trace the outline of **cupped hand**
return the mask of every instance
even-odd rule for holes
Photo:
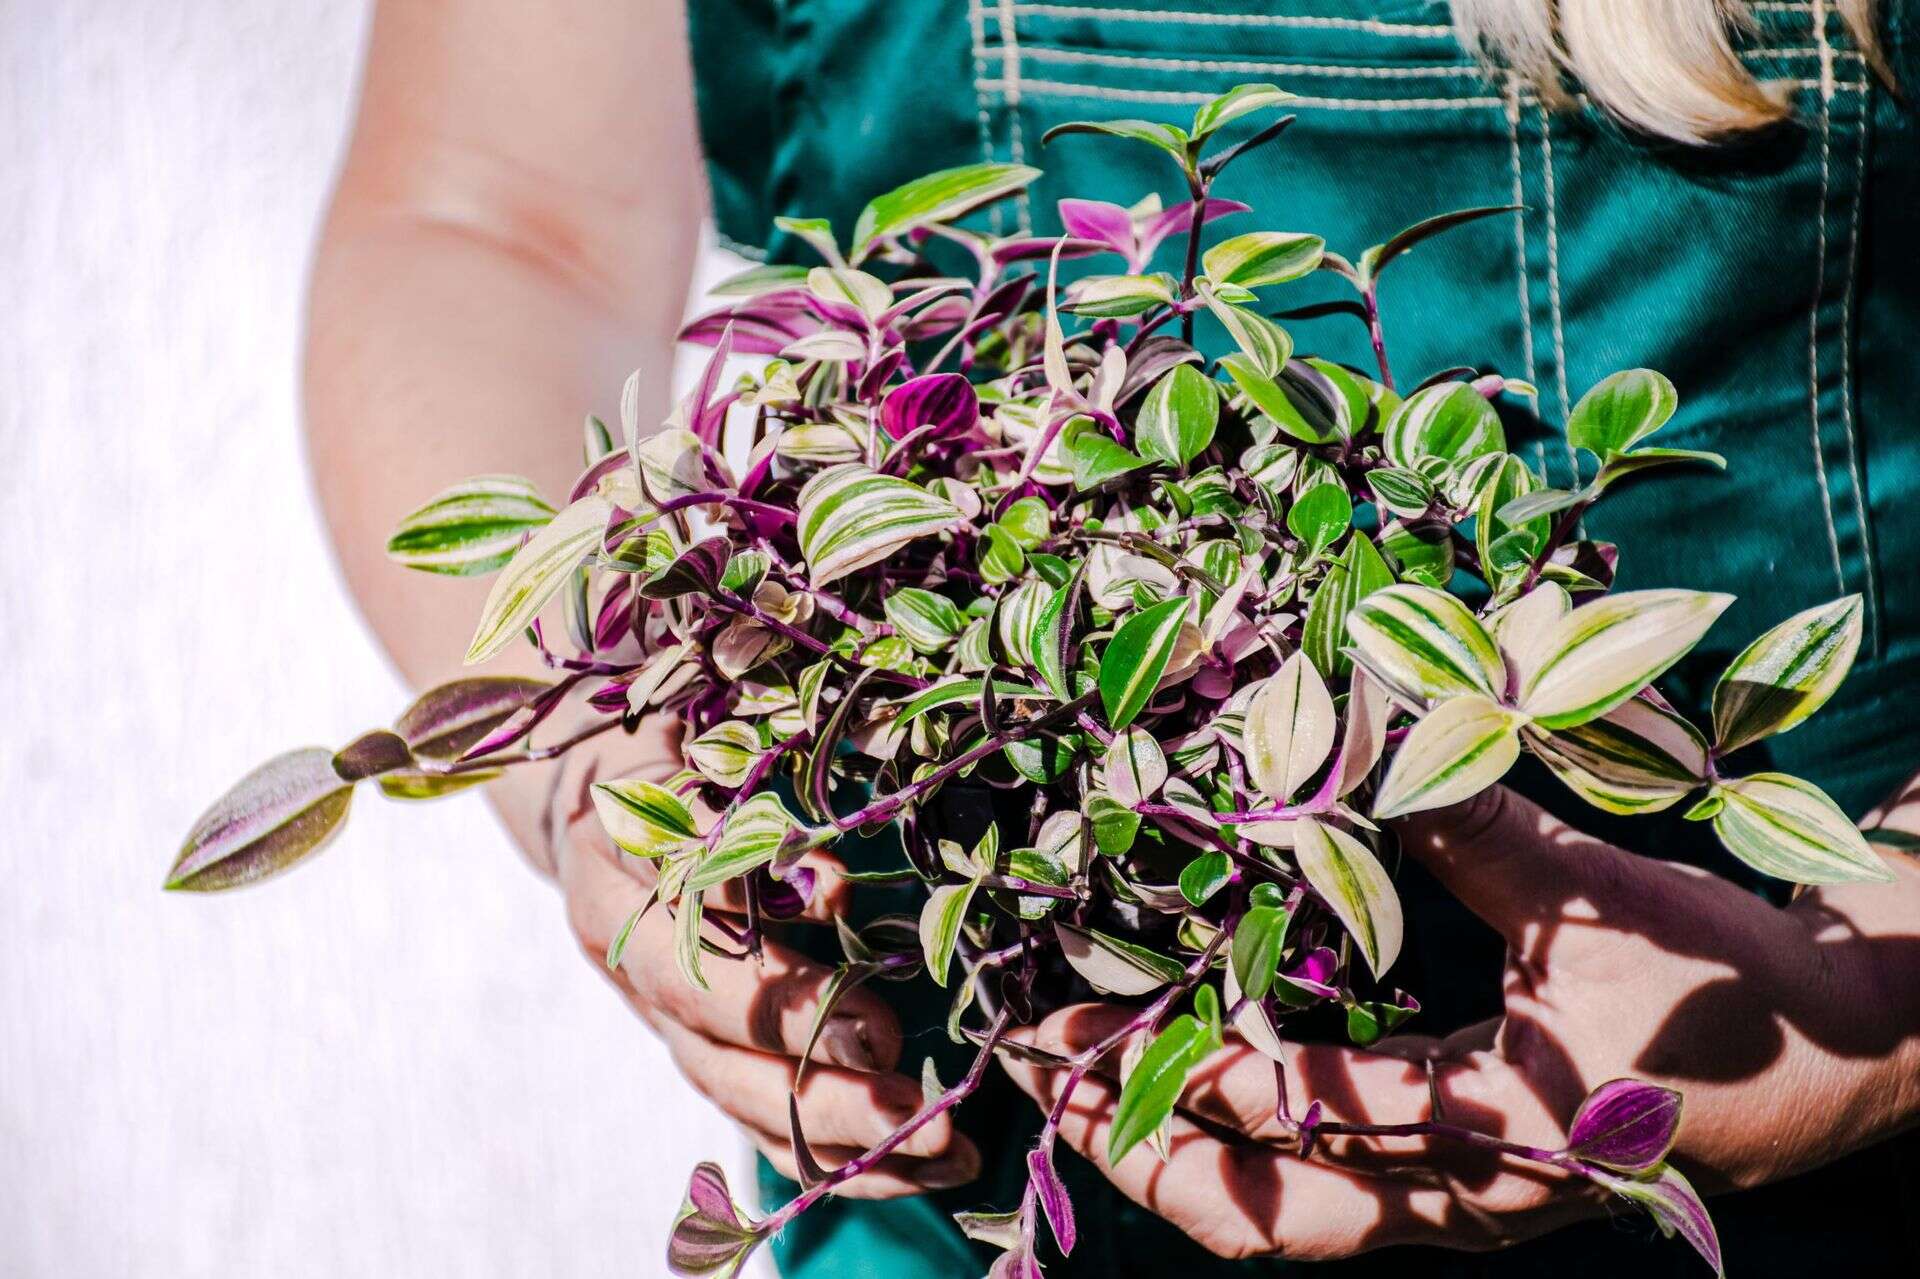
[[[1328,1045],[1289,1045],[1284,1068],[1292,1115],[1317,1098],[1330,1120],[1383,1125],[1440,1119],[1510,1141],[1557,1150],[1581,1097],[1604,1081],[1628,1075],[1682,1090],[1685,1099],[1674,1157],[1703,1190],[1756,1184],[1803,1171],[1896,1132],[1920,1118],[1920,1009],[1911,975],[1920,963],[1920,944],[1870,891],[1897,894],[1910,911],[1920,867],[1900,857],[1896,884],[1806,892],[1784,911],[1708,873],[1630,854],[1573,830],[1502,787],[1472,802],[1402,823],[1402,845],[1507,940],[1504,1017],[1438,1040],[1401,1035],[1367,1051]],[[1193,1073],[1174,1118],[1167,1162],[1142,1143],[1115,1166],[1106,1161],[1107,1132],[1118,1089],[1109,1076],[1090,1075],[1071,1099],[1060,1137],[1097,1164],[1121,1190],[1222,1256],[1340,1257],[1390,1244],[1422,1243],[1469,1249],[1499,1247],[1606,1209],[1606,1194],[1574,1176],[1437,1138],[1332,1138],[1306,1162],[1295,1154],[1296,1130],[1276,1118],[1276,1064],[1234,1039]],[[1040,1048],[1077,1054],[1123,1025],[1133,1010],[1084,1004],[1053,1015],[1031,1035]],[[1011,1062],[1011,1074],[1046,1110],[1065,1074]]]
[[[602,833],[586,792],[586,773],[561,789],[552,841],[554,869],[566,899],[570,922],[587,958],[613,981],[634,1011],[661,1037],[687,1081],[737,1124],[783,1175],[798,1179],[789,1126],[789,1095],[831,970],[770,939],[759,961],[709,958],[703,968],[711,990],[693,988],[675,966],[671,916],[657,903],[634,925],[615,968],[605,967],[609,946],[636,909],[646,902],[653,876],[651,863],[620,852]],[[816,1041],[797,1097],[803,1130],[816,1159],[831,1168],[880,1141],[922,1105],[921,1085],[896,1071],[902,1038],[895,1014],[879,995],[862,987],[839,1001]],[[835,1191],[851,1198],[890,1198],[965,1183],[979,1172],[978,1150],[944,1115],[917,1131],[896,1153]],[[806,917],[817,926],[846,908],[849,886],[837,877],[831,855],[808,854],[817,884]],[[672,751],[658,747],[636,763],[630,756],[612,776],[667,777],[679,767]],[[709,898],[706,917],[739,909],[741,903],[718,891]],[[708,937],[723,941],[709,923]]]

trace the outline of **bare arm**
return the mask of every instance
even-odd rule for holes
[[[350,587],[384,646],[409,681],[423,685],[455,676],[489,582],[425,577],[386,560],[383,542],[399,517],[448,484],[475,473],[524,474],[552,501],[562,499],[580,464],[580,421],[589,410],[608,420],[626,373],[646,368],[654,421],[665,410],[672,335],[681,313],[702,199],[682,9],[677,0],[382,0],[374,22],[359,115],[314,265],[305,369],[306,418],[315,480]],[[523,843],[543,779],[529,778],[495,798]],[[533,659],[518,653],[488,667],[498,671]]]

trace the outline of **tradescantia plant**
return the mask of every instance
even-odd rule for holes
[[[623,441],[589,418],[584,473],[557,509],[510,476],[468,480],[407,517],[388,548],[399,562],[440,574],[500,572],[466,657],[477,664],[524,637],[557,673],[553,682],[477,676],[427,691],[389,730],[275,759],[243,780],[193,827],[167,886],[229,889],[288,868],[335,835],[362,779],[398,800],[442,796],[662,713],[686,722],[686,770],[668,781],[602,780],[591,794],[609,837],[659,872],[647,908],[671,914],[684,978],[756,955],[766,930],[804,910],[815,883],[801,856],[854,832],[898,831],[899,863],[850,878],[925,885],[922,910],[839,927],[845,958],[819,1013],[864,981],[924,976],[952,994],[948,1033],[978,1052],[957,1083],[928,1076],[926,1106],[883,1142],[837,1169],[819,1166],[793,1113],[803,1194],[757,1221],[735,1204],[717,1167],[700,1165],[673,1230],[669,1264],[680,1275],[732,1275],[755,1245],[972,1093],[999,1052],[1068,1072],[1034,1149],[1024,1199],[1004,1214],[963,1214],[965,1232],[1005,1248],[994,1276],[1038,1276],[1041,1218],[1062,1254],[1075,1247],[1075,1217],[1053,1163],[1057,1124],[1080,1077],[1122,1042],[1150,1031],[1127,1063],[1108,1153],[1157,1144],[1188,1075],[1232,1033],[1274,1058],[1305,1014],[1333,1009],[1359,1045],[1391,1033],[1418,1005],[1384,983],[1403,941],[1382,821],[1473,797],[1529,752],[1578,795],[1611,814],[1688,808],[1753,868],[1801,884],[1885,878],[1880,862],[1834,803],[1806,780],[1728,768],[1735,751],[1812,715],[1845,676],[1861,637],[1857,597],[1805,611],[1754,640],[1719,678],[1707,732],[1665,701],[1652,683],[1700,641],[1730,597],[1682,589],[1611,593],[1616,548],[1580,538],[1580,516],[1619,482],[1652,468],[1721,458],[1647,444],[1676,409],[1674,386],[1651,370],[1617,372],[1579,399],[1565,430],[1595,461],[1585,488],[1553,490],[1508,449],[1494,400],[1533,389],[1498,374],[1446,369],[1401,392],[1379,325],[1379,279],[1407,249],[1496,208],[1442,215],[1346,260],[1313,235],[1254,230],[1207,242],[1212,222],[1251,211],[1210,191],[1232,160],[1280,136],[1291,116],[1211,153],[1218,129],[1291,96],[1253,84],[1202,105],[1190,130],[1135,120],[1063,126],[1158,147],[1178,166],[1190,199],[1174,207],[1061,201],[1062,237],[996,239],[954,221],[1031,183],[1036,169],[991,163],[933,174],[872,201],[844,247],[824,221],[783,220],[823,264],[755,267],[720,287],[730,303],[685,330],[715,351],[704,376],[658,432],[637,419],[638,374],[623,397]],[[1557,1151],[1523,1147],[1446,1123],[1353,1126],[1278,1102],[1304,1160],[1327,1135],[1427,1133],[1587,1177],[1648,1210],[1719,1269],[1718,1245],[1700,1198],[1666,1159],[1682,1102],[1670,1089],[1615,1079],[1586,1098]],[[1279,287],[1319,270],[1349,282],[1376,359],[1367,372],[1303,355],[1267,311]],[[1078,1057],[1051,1057],[1006,1035],[1089,990],[1138,1005],[1128,1025]],[[746,904],[745,926],[702,910],[722,885]],[[556,652],[542,619],[557,596],[572,651]],[[1057,287],[1063,258],[1120,267]],[[770,356],[757,374],[724,381],[729,355]],[[1226,335],[1217,354],[1192,344],[1202,314]]]

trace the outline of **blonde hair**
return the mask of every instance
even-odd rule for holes
[[[1748,0],[1450,0],[1454,22],[1465,44],[1500,73],[1556,107],[1569,101],[1568,80],[1623,124],[1650,135],[1689,144],[1706,144],[1782,121],[1791,111],[1785,88],[1759,81],[1735,53],[1734,36],[1758,30]],[[1813,21],[1823,24],[1829,7],[1840,13],[1856,48],[1883,79],[1889,79],[1875,31],[1876,0],[1814,0]]]

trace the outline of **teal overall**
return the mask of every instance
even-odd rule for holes
[[[1666,679],[1669,693],[1698,710],[1709,680],[1746,641],[1789,613],[1849,593],[1865,598],[1865,636],[1854,674],[1819,716],[1743,761],[1811,778],[1858,816],[1920,768],[1915,740],[1920,674],[1920,355],[1920,146],[1913,109],[1878,85],[1827,2],[1755,4],[1767,35],[1743,55],[1761,76],[1791,85],[1798,123],[1735,149],[1690,153],[1625,137],[1590,110],[1556,113],[1479,75],[1435,0],[1109,0],[1077,4],[974,0],[693,0],[690,15],[701,123],[722,242],[755,257],[809,262],[806,248],[770,231],[775,215],[829,216],[844,238],[866,198],[929,170],[987,159],[1033,163],[1046,171],[1028,195],[981,216],[983,225],[1056,234],[1058,198],[1185,198],[1161,157],[1142,148],[1076,135],[1040,149],[1041,135],[1063,120],[1128,116],[1184,122],[1197,101],[1243,81],[1273,82],[1299,93],[1299,121],[1283,140],[1230,171],[1216,194],[1250,202],[1259,228],[1318,232],[1349,255],[1428,215],[1459,207],[1516,204],[1524,209],[1456,230],[1397,269],[1384,295],[1386,342],[1404,381],[1462,364],[1529,380],[1539,388],[1538,414],[1508,428],[1550,484],[1573,487],[1582,466],[1561,431],[1572,401],[1608,372],[1635,365],[1661,369],[1678,385],[1682,407],[1660,443],[1726,453],[1729,472],[1675,471],[1611,497],[1587,519],[1587,534],[1622,545],[1621,587],[1677,586],[1738,595],[1694,659]],[[1216,1261],[1069,1156],[1082,1241],[1049,1275],[1337,1274],[1699,1276],[1700,1262],[1636,1217],[1588,1222],[1490,1257],[1400,1247],[1324,1265]],[[1920,1275],[1920,1144],[1891,1142],[1787,1183],[1714,1200],[1730,1275]],[[982,1179],[952,1192],[880,1204],[830,1201],[796,1220],[774,1247],[787,1279],[976,1279],[991,1258],[960,1238],[950,1212],[1018,1202],[1020,1149],[1038,1122],[1030,1103],[1006,1085],[975,1098],[959,1119],[988,1155]],[[1425,1000],[1424,1029],[1432,1033],[1497,1013],[1500,942],[1416,873],[1401,879],[1414,921],[1401,981]],[[1655,817],[1610,826],[1549,783],[1528,788],[1570,820],[1644,853],[1698,862],[1750,883],[1701,828]],[[1360,326],[1334,315],[1292,325],[1300,349],[1365,367],[1370,358]],[[1920,31],[1895,2],[1887,35],[1893,68],[1910,95],[1920,90]],[[1306,280],[1285,301],[1290,307],[1336,296],[1331,281]],[[903,1070],[946,1043],[936,1028],[914,1036]],[[763,1168],[762,1196],[776,1204],[798,1190]]]

